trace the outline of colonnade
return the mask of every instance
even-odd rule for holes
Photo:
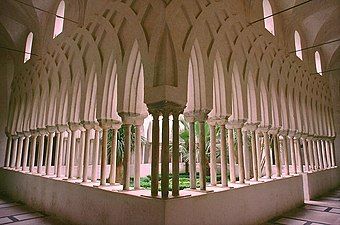
[[[210,173],[210,185],[226,187],[233,183],[246,184],[262,181],[269,179],[330,168],[335,166],[334,138],[302,134],[297,132],[262,126],[257,123],[250,124],[242,120],[234,120],[208,118],[206,111],[201,113],[185,113],[185,119],[189,125],[189,161],[190,189],[196,189],[196,154],[198,154],[199,191],[207,191],[206,175]],[[83,182],[97,182],[99,177],[99,186],[116,185],[116,170],[117,136],[118,128],[123,127],[125,136],[124,143],[123,176],[123,190],[130,190],[131,138],[132,134],[131,127],[135,125],[134,172],[134,189],[140,189],[141,139],[141,127],[144,121],[144,117],[121,114],[122,122],[114,120],[99,120],[95,122],[70,123],[62,125],[50,126],[29,131],[19,132],[14,135],[8,134],[5,167],[25,172],[70,180],[79,179]],[[155,197],[159,196],[159,174],[161,178],[161,198],[169,198],[169,162],[172,155],[172,196],[179,196],[179,166],[180,162],[179,143],[179,116],[183,111],[183,107],[166,102],[159,105],[150,106],[149,111],[153,118],[152,131],[151,180],[151,196]],[[108,132],[111,128],[112,136],[110,162],[108,163]],[[209,126],[210,136],[209,152],[207,152],[206,139],[206,122]],[[172,143],[170,141],[169,118],[172,114],[173,119],[172,134]],[[198,123],[198,151],[196,151],[196,144],[195,123]],[[76,137],[80,135],[79,151],[76,151]],[[94,133],[92,151],[90,151],[91,133]],[[217,180],[218,170],[221,174],[221,180],[219,185]],[[162,127],[158,126],[162,115]],[[76,167],[76,158],[80,159]],[[210,171],[206,170],[209,163]],[[217,135],[217,128],[219,128],[219,135]],[[170,155],[170,146],[172,145],[172,150]],[[97,176],[100,169],[100,177]],[[162,134],[160,141],[160,130]]]

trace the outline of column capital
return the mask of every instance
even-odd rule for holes
[[[111,119],[97,119],[99,123],[99,125],[102,129],[106,129],[115,128],[116,126],[121,124],[121,122],[117,120]]]
[[[281,128],[279,127],[275,128],[273,127],[269,129],[269,134],[274,135],[278,135]]]
[[[68,125],[64,124],[58,124],[57,126],[56,124],[57,130],[61,133],[62,133],[68,130],[69,129]]]
[[[57,131],[57,127],[55,126],[46,126],[46,128],[49,133],[53,133]]]
[[[81,121],[81,125],[86,129],[84,130],[89,130],[94,129],[95,126],[99,124],[98,122],[94,121]]]
[[[18,139],[19,138],[24,138],[24,133],[22,132],[17,132]]]
[[[40,135],[47,135],[48,133],[47,129],[45,128],[38,128],[37,131],[39,134]]]
[[[29,131],[23,131],[23,133],[26,138],[31,136],[31,132]]]
[[[241,129],[243,126],[246,120],[242,119],[237,120],[233,119],[232,120],[228,120],[228,124],[227,122],[226,127],[228,129]]]
[[[251,131],[255,131],[258,127],[259,123],[253,123],[249,122],[251,123],[246,122],[243,127],[244,130]]]
[[[80,123],[74,122],[68,122],[68,123],[70,130],[74,132],[75,131],[83,129],[83,127]]]
[[[39,131],[38,133],[37,129],[32,129],[31,131],[30,129],[31,135],[31,136],[36,137],[39,135]]]
[[[139,114],[123,113],[119,113],[119,115],[122,119],[122,123],[124,124],[135,125],[142,125],[144,122],[144,118],[145,120],[146,116]]]
[[[183,113],[185,106],[173,102],[167,101],[163,101],[159,102],[150,104],[147,105],[149,113],[153,115],[161,115],[166,113],[170,115],[171,114],[179,114]]]
[[[283,129],[279,131],[279,134],[282,136],[288,136],[289,131],[287,130],[283,130]]]
[[[296,134],[296,131],[290,130],[288,132],[288,137],[290,138],[294,138]]]
[[[270,126],[261,126],[257,128],[257,131],[263,133],[268,133],[270,129]]]
[[[212,126],[216,126],[218,125],[222,126],[226,124],[228,122],[228,118],[226,117],[210,117],[207,119],[207,123]]]

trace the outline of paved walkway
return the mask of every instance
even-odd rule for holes
[[[62,223],[42,213],[35,210],[33,210],[22,204],[11,201],[8,200],[0,196],[0,225],[6,224],[15,225],[64,225],[64,223]]]
[[[319,199],[311,201],[305,202],[305,205],[302,207],[294,210],[271,221],[266,224],[272,224],[307,225],[315,225],[319,224],[326,225],[340,225],[340,186],[338,189]]]

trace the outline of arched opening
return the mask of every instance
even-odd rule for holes
[[[64,20],[65,6],[65,2],[63,1],[62,0],[59,4],[56,14],[54,30],[53,38],[54,38],[60,34],[63,30]]]
[[[318,72],[321,76],[322,74],[321,60],[320,55],[318,51],[316,51],[315,54],[315,62],[317,74]]]
[[[25,63],[31,58],[31,54],[33,41],[33,34],[34,33],[30,32],[27,37],[26,42],[25,50],[24,63]]]
[[[272,15],[271,17],[264,19],[265,28],[271,33],[274,35],[275,35],[274,21]],[[267,0],[263,0],[263,9],[264,17],[265,17],[269,16],[273,14],[272,12],[272,8],[269,1]]]
[[[295,40],[295,44],[296,56],[300,58],[302,61],[302,57],[301,44],[301,39],[299,34],[296,30],[294,36]]]

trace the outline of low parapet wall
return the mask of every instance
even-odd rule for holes
[[[10,170],[0,169],[0,190],[13,199],[21,201],[38,210],[60,218],[70,223],[96,225],[94,224],[145,225],[187,225],[204,224],[208,225],[229,224],[259,224],[303,204],[303,197],[302,176],[297,176],[274,180],[263,183],[217,192],[211,192],[197,196],[178,198],[165,200],[136,196],[128,194],[113,192],[86,186]]]
[[[326,193],[339,186],[340,184],[340,168],[338,167],[334,167],[336,168],[331,168],[319,171],[316,171],[311,173],[307,173],[303,174],[304,190],[304,196],[305,200],[311,200],[316,198]]]

